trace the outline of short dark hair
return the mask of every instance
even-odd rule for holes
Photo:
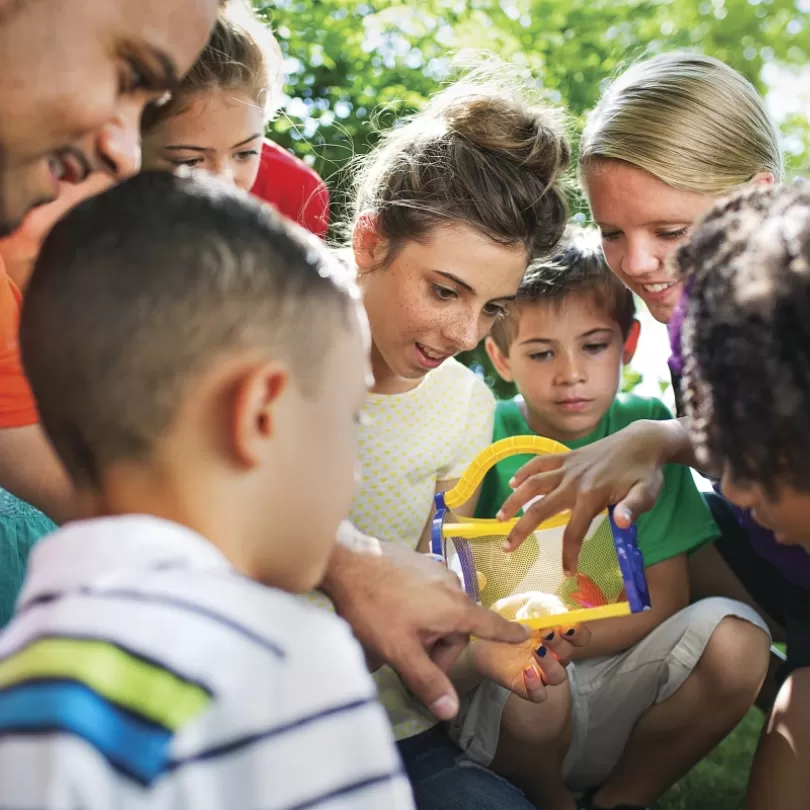
[[[676,256],[678,270],[686,279],[689,305],[683,331],[685,399],[691,434],[702,462],[726,463],[737,480],[758,482],[772,495],[781,482],[806,491],[810,489],[810,183],[798,182],[789,185],[748,188],[715,205]]]
[[[632,293],[610,269],[602,252],[600,235],[598,229],[569,224],[558,248],[551,256],[532,262],[525,274],[518,290],[516,299],[505,316],[497,321],[492,330],[492,338],[504,354],[508,354],[511,344],[517,336],[521,306],[526,304],[547,301],[559,304],[571,295],[587,295],[593,298],[597,306],[619,324],[624,339],[630,333],[635,317],[635,306]]]
[[[320,363],[339,324],[348,325],[355,288],[347,273],[318,241],[244,193],[208,178],[177,177],[165,172],[145,172],[76,207],[53,228],[44,243],[26,293],[19,333],[24,364],[39,408],[43,426],[75,483],[98,486],[100,471],[117,460],[147,457],[155,442],[171,422],[190,387],[224,353],[242,348],[265,347],[288,364],[305,394],[316,388]]]

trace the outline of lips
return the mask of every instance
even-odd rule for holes
[[[428,369],[432,369],[437,367],[448,358],[454,355],[439,351],[420,343],[415,344],[421,365]]]
[[[75,184],[82,182],[91,172],[91,167],[86,157],[80,151],[70,148],[59,150],[51,156],[49,163],[52,174],[57,181]]]
[[[594,400],[582,398],[569,398],[555,402],[555,405],[563,410],[574,413],[580,412],[586,410]]]
[[[649,301],[657,301],[665,299],[669,297],[674,289],[681,283],[677,281],[668,281],[645,284],[641,284],[640,287],[643,292],[643,297]]]

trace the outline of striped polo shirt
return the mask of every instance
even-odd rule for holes
[[[36,546],[15,617],[0,638],[0,810],[169,809],[287,810],[309,808],[383,810],[413,807],[411,792],[361,651],[344,621],[303,604],[287,593],[262,586],[237,574],[216,547],[186,528],[144,515],[75,522]]]

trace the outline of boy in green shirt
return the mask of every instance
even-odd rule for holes
[[[567,685],[551,688],[546,704],[530,704],[487,681],[465,697],[461,716],[454,728],[457,739],[470,758],[515,781],[537,805],[554,810],[575,809],[574,793],[585,793],[582,808],[641,808],[649,805],[717,744],[737,723],[753,703],[765,673],[770,639],[765,624],[751,608],[728,599],[708,599],[689,606],[687,555],[719,534],[687,466],[669,465],[664,468],[664,488],[655,506],[637,520],[639,546],[643,554],[653,609],[637,615],[591,623],[591,644],[576,650]],[[510,313],[495,326],[486,346],[497,372],[521,393],[513,400],[498,403],[493,440],[535,433],[555,440],[572,449],[601,439],[640,419],[670,419],[669,410],[657,399],[617,394],[623,364],[631,360],[639,335],[632,295],[604,263],[598,232],[572,227],[558,256],[529,268]],[[529,457],[517,455],[498,464],[484,479],[477,516],[494,518],[511,491],[509,480]]]

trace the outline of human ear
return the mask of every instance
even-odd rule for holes
[[[775,178],[772,172],[768,171],[762,171],[756,173],[752,178],[750,182],[756,185],[771,185],[775,183]]]
[[[379,232],[379,216],[372,212],[365,212],[360,215],[355,223],[352,234],[352,245],[355,263],[360,273],[370,272],[383,264],[387,250],[387,242]]]
[[[623,365],[627,365],[631,362],[637,349],[641,329],[641,325],[639,321],[634,319],[632,326],[624,342],[622,358]]]
[[[503,380],[510,383],[514,382],[508,357],[501,350],[492,337],[487,337],[485,341],[485,346],[487,353],[491,360],[496,371]]]
[[[246,372],[239,382],[231,411],[231,432],[233,448],[240,463],[246,467],[253,467],[259,464],[266,455],[267,442],[276,435],[276,415],[280,400],[289,389],[289,374],[285,367],[277,363],[265,363]]]

